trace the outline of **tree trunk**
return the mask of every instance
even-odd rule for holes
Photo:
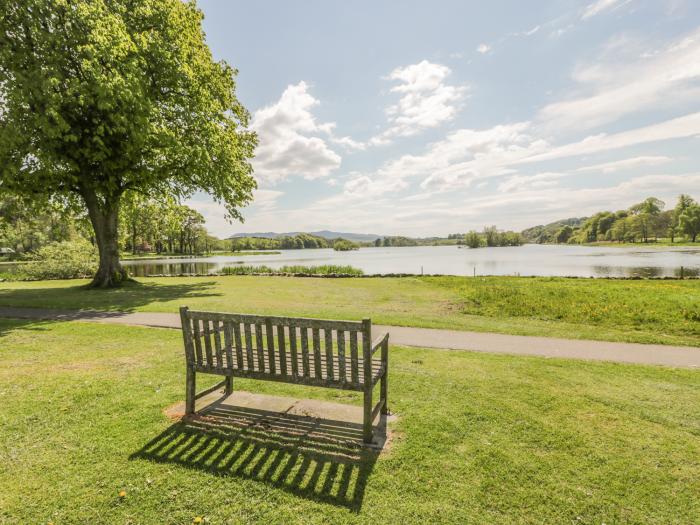
[[[129,279],[128,273],[122,267],[119,260],[118,237],[118,221],[119,199],[115,199],[116,202],[106,202],[102,203],[92,189],[85,189],[82,193],[94,231],[99,254],[99,267],[90,286],[102,288],[119,286],[122,282]]]

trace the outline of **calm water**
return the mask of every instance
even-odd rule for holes
[[[700,275],[700,249],[670,248],[666,249],[637,247],[621,248],[549,245],[527,245],[516,247],[468,249],[454,246],[387,248],[365,248],[350,252],[338,252],[328,249],[284,250],[278,255],[196,257],[185,259],[162,259],[143,261],[124,261],[134,276],[189,273],[214,273],[226,266],[237,264],[266,265],[275,268],[286,265],[348,264],[361,269],[366,273],[416,273],[458,275],[521,275],[525,276],[644,277],[678,276],[682,265],[686,276]]]

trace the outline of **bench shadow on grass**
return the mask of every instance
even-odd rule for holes
[[[379,454],[379,450],[361,446],[362,424],[352,423],[220,404],[209,407],[200,415],[184,419],[168,428],[133,455],[129,459],[145,459],[160,463],[172,464],[221,476],[232,476],[266,483],[300,497],[344,507],[358,513],[361,508],[367,481]],[[385,434],[386,422],[381,421],[379,433]]]

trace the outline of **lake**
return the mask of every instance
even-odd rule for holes
[[[686,276],[700,276],[700,248],[597,247],[568,245],[530,245],[507,247],[470,249],[453,246],[438,246],[379,248],[365,248],[349,252],[338,252],[328,249],[283,250],[279,255],[224,256],[138,260],[122,262],[134,276],[142,276],[158,274],[215,273],[225,266],[238,264],[265,265],[276,268],[286,265],[348,264],[361,269],[368,274],[398,273],[460,275],[470,276],[477,275],[566,276],[591,277],[656,277],[679,276],[682,266]]]

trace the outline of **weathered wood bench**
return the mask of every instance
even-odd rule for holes
[[[371,343],[371,322],[368,318],[360,322],[279,317],[194,311],[182,306],[180,311],[186,358],[186,415],[195,413],[195,400],[223,387],[227,395],[233,392],[233,377],[238,377],[358,391],[364,392],[363,438],[365,442],[372,442],[372,424],[379,413],[388,414],[387,396],[388,380],[388,333]],[[222,382],[196,394],[196,372],[226,376]],[[372,393],[376,383],[380,381],[380,401],[372,407]],[[380,350],[378,358],[374,356]]]

